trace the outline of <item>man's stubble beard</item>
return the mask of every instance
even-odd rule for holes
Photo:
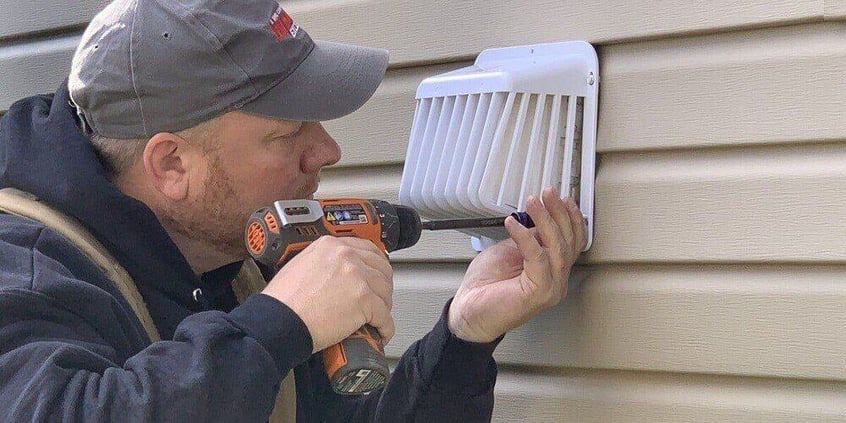
[[[200,242],[209,248],[226,256],[234,261],[247,258],[248,254],[243,240],[244,226],[248,216],[237,208],[242,203],[239,199],[231,179],[221,164],[220,157],[214,157],[209,166],[208,178],[204,183],[203,193],[201,198],[173,207],[166,211],[162,219],[164,225],[168,230],[178,233],[184,237]]]

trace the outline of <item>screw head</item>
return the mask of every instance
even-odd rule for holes
[[[596,78],[593,72],[592,72],[588,74],[587,81],[588,85],[594,85],[596,81]]]

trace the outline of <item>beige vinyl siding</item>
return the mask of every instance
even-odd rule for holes
[[[824,14],[827,19],[832,20],[842,19],[846,18],[846,3],[842,0],[825,0],[825,9]]]
[[[842,386],[834,383],[706,377],[695,375],[674,375],[615,372],[577,371],[561,375],[500,373],[498,383],[498,398],[495,421],[540,423],[569,421],[576,422],[693,422],[699,423],[722,422],[824,422],[842,421],[844,396]]]
[[[361,0],[351,1],[326,0],[291,1],[289,10],[316,38],[338,40],[391,49],[391,63],[401,65],[450,61],[462,57],[475,57],[483,48],[575,39],[585,39],[595,43],[618,43],[635,39],[666,37],[682,34],[722,31],[731,29],[761,27],[822,20],[825,12],[823,1],[767,0],[714,0],[706,2],[662,0],[609,0],[577,3],[549,0],[536,0],[517,2],[507,0],[465,1]]]
[[[523,2],[489,1],[293,0],[282,4],[313,37],[390,48],[392,68],[372,101],[356,114],[325,124],[343,147],[343,161],[324,175],[319,195],[372,197],[396,201],[418,82],[427,76],[466,66],[483,48],[582,38],[597,45],[601,71],[595,242],[573,273],[569,298],[508,335],[495,353],[500,366],[494,422],[571,422],[742,421],[747,422],[846,421],[846,163],[846,43],[846,2],[839,0],[789,1],[605,1],[581,3],[537,0]],[[10,17],[0,17],[0,111],[22,95],[52,91],[69,69],[69,60],[80,32],[67,31],[87,21],[101,1],[65,2],[67,14],[45,14],[46,7],[20,3]],[[431,328],[474,254],[466,237],[456,233],[425,234],[417,247],[391,255],[396,269],[395,316],[398,332],[387,351],[394,358]]]
[[[104,0],[67,0],[55,1],[33,0],[0,0],[0,39],[7,38],[19,38],[29,34],[45,32],[55,32],[86,24],[108,1]]]
[[[845,267],[822,267],[743,265],[696,266],[692,265],[657,266],[609,265],[577,268],[571,281],[571,295],[560,305],[543,313],[540,317],[508,335],[496,352],[498,363],[534,372],[557,371],[568,369],[618,369],[689,374],[712,374],[835,380],[846,380],[845,340],[846,318],[841,311],[846,300],[846,289],[841,282]],[[445,302],[460,284],[464,266],[460,264],[441,264],[420,275],[419,264],[397,264],[394,318],[400,328],[388,351],[397,355],[429,328]],[[795,285],[797,280],[803,281],[801,289]]]
[[[70,60],[80,36],[62,36],[57,38],[38,39],[31,42],[0,43],[0,110],[6,110],[14,101],[27,96],[55,91],[61,82],[67,77],[70,67]]]

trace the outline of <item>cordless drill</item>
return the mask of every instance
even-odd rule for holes
[[[350,236],[369,240],[386,253],[410,247],[417,243],[423,229],[436,230],[503,226],[504,218],[462,219],[422,222],[416,210],[407,206],[395,205],[381,200],[347,199],[298,200],[275,201],[272,206],[259,209],[248,220],[245,235],[248,250],[258,265],[266,279],[270,280],[277,271],[296,255],[322,236]],[[390,374],[380,335],[376,329],[369,325],[365,325],[345,340],[322,351],[325,370],[336,393],[348,395],[366,394],[383,386]],[[530,227],[534,224],[526,213],[514,213],[514,217],[525,226]]]

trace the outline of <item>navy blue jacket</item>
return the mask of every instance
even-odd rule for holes
[[[260,293],[237,305],[229,283],[239,263],[197,277],[148,207],[121,193],[108,177],[85,135],[79,130],[65,84],[53,95],[36,96],[16,102],[0,121],[0,187],[15,187],[34,194],[82,222],[124,266],[135,281],[164,340],[151,343],[127,303],[96,266],[62,236],[40,224],[15,216],[0,214],[0,421],[193,421],[214,422],[267,421],[283,375],[295,369],[298,397],[298,422],[369,421],[475,422],[491,419],[496,366],[491,355],[496,343],[474,344],[461,341],[449,332],[444,318],[448,305],[432,331],[405,351],[385,389],[365,397],[341,396],[331,392],[319,355],[311,355],[312,340],[302,320],[288,306]],[[205,295],[196,298],[191,294],[199,287]]]

